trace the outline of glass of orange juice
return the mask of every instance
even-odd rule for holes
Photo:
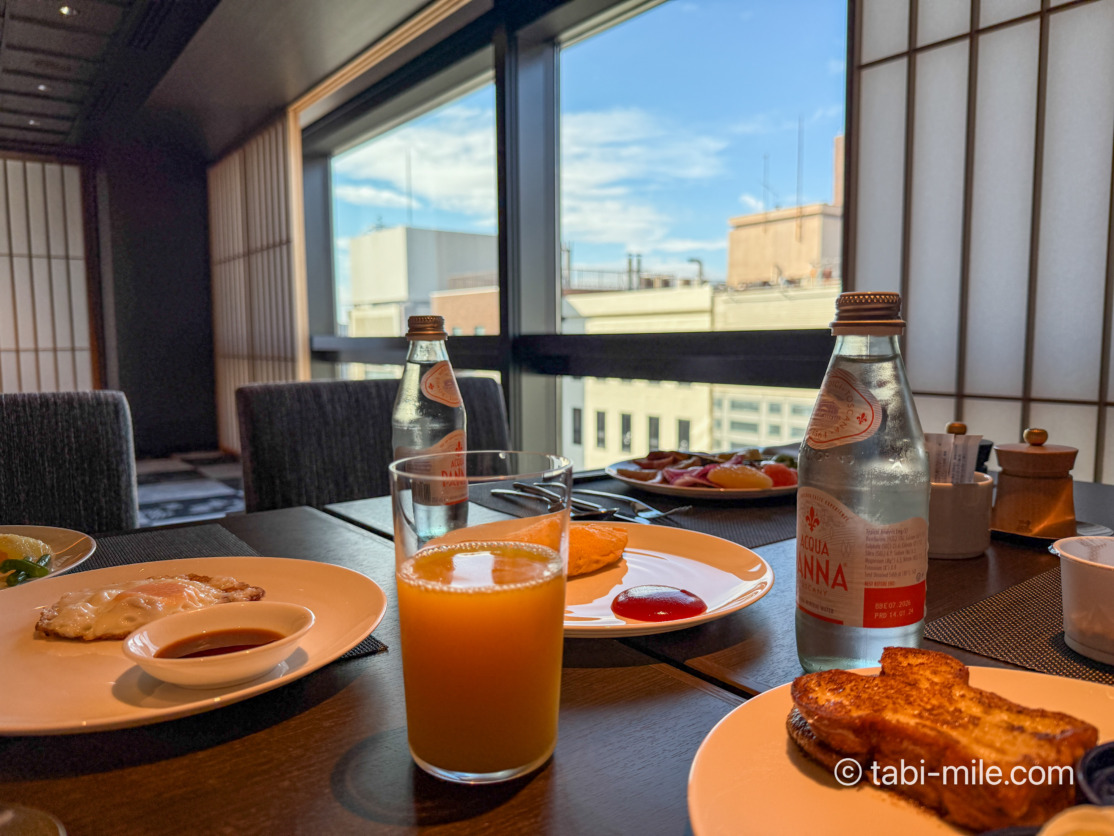
[[[548,454],[500,451],[469,451],[451,467],[441,467],[433,455],[396,460],[390,467],[395,539],[397,588],[409,747],[416,765],[434,776],[457,783],[480,784],[504,781],[529,773],[549,760],[556,743],[563,642],[563,630],[572,465],[568,459]],[[520,517],[508,518],[481,505],[492,488],[510,488],[515,481],[550,483],[557,498],[548,505],[524,499]]]

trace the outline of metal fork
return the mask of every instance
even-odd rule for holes
[[[660,511],[652,505],[648,505],[641,499],[636,499],[632,496],[624,496],[620,494],[609,494],[601,490],[584,490],[577,488],[573,488],[573,494],[586,494],[590,496],[598,496],[607,499],[613,499],[630,507],[633,514],[642,521],[647,523],[655,519],[662,519],[678,512],[687,511],[692,511],[692,505],[684,505],[664,511]],[[527,485],[519,482],[514,485],[521,490],[528,490],[532,488],[539,490],[545,490],[548,486],[544,484]],[[577,498],[573,496],[573,502],[577,502]]]
[[[581,520],[596,520],[627,519],[619,515],[617,508],[608,508],[601,505],[583,500],[572,499],[570,506],[572,519]],[[492,489],[491,494],[496,495],[539,501],[547,505],[548,510],[552,511],[559,507],[559,500],[545,492],[530,492],[505,489]]]
[[[662,511],[634,497],[594,490],[574,488],[573,493],[600,497],[626,503],[639,518],[647,520],[654,520],[668,517],[673,514],[690,510],[692,506],[688,505]]]
[[[606,510],[603,506],[570,496],[569,503],[571,509],[589,513],[610,511],[612,519],[628,522],[649,523],[649,520],[643,518],[636,514],[629,514],[614,508]],[[565,489],[563,485],[553,484],[533,484],[522,482],[514,482],[513,487],[521,492],[546,499],[550,501],[561,501],[559,491],[563,492]]]

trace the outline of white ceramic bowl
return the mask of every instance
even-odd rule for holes
[[[123,653],[148,674],[167,682],[190,688],[217,688],[241,683],[260,677],[289,656],[315,621],[312,611],[300,605],[280,602],[257,601],[221,604],[213,607],[171,615],[152,622],[134,631],[123,643]],[[155,655],[163,648],[183,639],[216,632],[243,628],[256,628],[280,633],[283,638],[251,648],[217,655],[188,658],[163,658]]]
[[[1107,664],[1114,664],[1114,537],[1073,537],[1057,540],[1050,549],[1060,557],[1065,643],[1080,654]]]

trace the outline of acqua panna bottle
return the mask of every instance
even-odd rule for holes
[[[424,537],[435,537],[466,524],[468,491],[465,477],[466,413],[447,350],[443,316],[409,316],[406,338],[409,342],[408,354],[392,413],[392,443],[394,459],[436,454],[438,458],[429,460],[430,470],[439,469],[442,473],[455,478],[445,482],[439,495],[414,498],[417,526]]]
[[[848,292],[838,296],[832,329],[837,341],[800,450],[797,507],[796,639],[799,659],[805,671],[875,666],[885,646],[920,646],[923,637],[928,546],[929,468],[923,434],[907,380],[898,342],[905,323],[900,317],[900,293]]]

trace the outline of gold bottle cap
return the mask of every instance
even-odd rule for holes
[[[945,432],[949,434],[964,435],[967,433],[967,427],[965,423],[959,422],[950,422],[946,427]]]
[[[889,292],[844,292],[836,299],[836,319],[830,324],[833,334],[895,335],[903,332],[906,323],[900,317],[901,297],[899,293]]]
[[[406,340],[430,341],[448,339],[444,327],[444,317],[437,315],[420,315],[408,317],[408,331],[406,335]]]

